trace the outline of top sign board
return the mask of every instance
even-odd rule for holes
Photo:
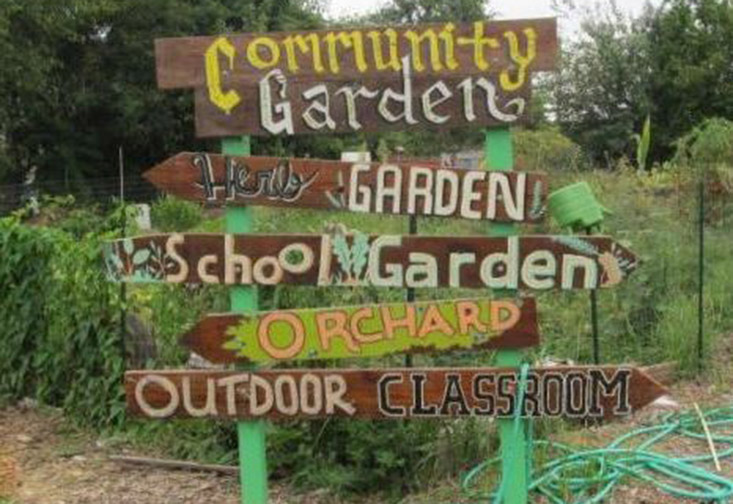
[[[162,89],[191,88],[196,89],[196,123],[199,137],[243,134],[264,135],[402,130],[417,127],[498,126],[521,122],[526,118],[532,73],[554,69],[558,48],[556,19],[538,19],[497,22],[453,23],[422,25],[407,28],[373,27],[364,29],[229,35],[155,40],[158,83]]]

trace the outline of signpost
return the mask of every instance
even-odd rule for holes
[[[252,315],[226,314],[208,316],[182,337],[181,344],[213,363],[226,364],[231,363],[270,362],[313,359],[324,360],[362,357],[376,357],[402,353],[421,353],[460,350],[531,347],[540,343],[534,298],[508,300],[473,299],[351,307],[262,312]]]
[[[267,157],[238,157],[185,152],[168,159],[145,173],[145,177],[159,189],[181,198],[213,205],[248,205],[347,211],[357,213],[446,217],[503,222],[539,222],[545,216],[547,182],[544,174],[487,172],[479,170],[457,170],[418,165],[353,163],[307,159],[286,159]]]
[[[514,419],[504,419],[499,421],[499,432],[501,444],[502,478],[498,492],[500,501],[506,504],[526,504],[528,500],[528,487],[530,479],[530,457],[526,439],[526,422]],[[513,171],[514,159],[514,154],[511,131],[507,129],[487,130],[485,136],[485,146],[486,166],[490,171],[507,173]],[[523,363],[524,356],[516,349],[498,351],[495,359],[498,366],[514,367],[518,369]],[[492,227],[489,231],[493,236],[504,237],[510,237],[516,234],[516,230],[514,226],[506,224],[499,224]]]
[[[268,473],[267,468],[265,424],[261,421],[237,422],[238,446],[240,474],[241,499],[244,504],[268,504]],[[227,208],[225,219],[227,233],[248,233],[252,231],[254,224],[254,219],[251,208],[243,207]],[[233,312],[250,312],[258,309],[258,298],[256,288],[251,286],[236,286],[230,290],[230,305]],[[249,137],[223,139],[221,143],[222,152],[227,155],[249,155],[251,146]]]
[[[591,289],[618,285],[637,267],[638,261],[631,251],[607,237],[545,236],[500,237],[432,237],[385,235],[366,235],[357,232],[349,235],[274,235],[194,234],[150,235],[107,243],[105,256],[110,278],[117,281],[136,282],[207,283],[233,285],[267,285],[358,286],[432,288],[436,287],[551,290]]]
[[[184,345],[214,363],[244,365],[384,356],[405,353],[499,349],[496,367],[476,369],[333,369],[193,371],[130,371],[124,377],[129,412],[148,418],[224,418],[238,420],[242,504],[267,503],[267,472],[263,421],[333,417],[387,419],[485,416],[499,418],[504,476],[499,497],[506,504],[527,504],[528,456],[522,420],[534,417],[609,418],[628,416],[667,392],[638,368],[622,366],[523,368],[520,349],[540,343],[534,298],[518,296],[516,290],[589,289],[619,285],[639,264],[633,253],[607,236],[516,236],[514,224],[539,221],[545,216],[547,184],[543,174],[514,173],[510,126],[526,120],[532,73],[554,69],[558,49],[555,19],[465,23],[447,23],[406,27],[231,35],[156,40],[157,78],[161,89],[190,88],[195,92],[197,135],[223,137],[222,154],[180,153],[150,170],[145,176],[160,189],[186,199],[226,207],[226,234],[158,234],[106,243],[104,257],[109,278],[116,282],[222,284],[231,286],[231,313],[208,316],[181,338]],[[446,169],[417,163],[377,164],[251,157],[248,137],[231,138],[243,134],[281,135],[444,128],[469,125],[499,127],[486,133],[487,171]],[[367,235],[356,231],[327,234],[252,235],[251,205],[345,211],[381,215],[431,216],[493,222],[490,237],[438,237]],[[490,289],[506,299],[463,299],[258,312],[256,286],[278,284],[349,287]]]
[[[402,27],[372,27],[364,29],[271,33],[165,39],[156,40],[156,64],[159,88],[167,89],[190,88],[195,90],[197,136],[324,134],[469,126],[493,126],[519,123],[527,119],[532,72],[554,69],[558,48],[556,19],[538,19],[499,22],[483,21],[462,24],[448,23]]]
[[[133,414],[159,419],[175,417],[188,418],[265,418],[274,420],[337,417],[382,419],[467,417],[474,416],[513,418],[517,407],[518,371],[510,368],[483,369],[364,369],[292,370],[263,371],[252,373],[225,371],[134,371],[126,373],[125,385],[129,411]],[[665,389],[642,371],[630,366],[534,368],[529,374],[521,414],[529,417],[607,418],[628,416],[666,393]]]

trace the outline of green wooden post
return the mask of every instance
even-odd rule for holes
[[[266,454],[265,425],[264,421],[237,422],[240,475],[241,500],[242,504],[266,504],[268,499],[268,480]],[[248,207],[226,207],[226,233],[249,233],[253,232],[254,222],[252,208]],[[231,287],[230,295],[231,312],[250,313],[258,309],[257,288],[249,286]],[[226,155],[247,156],[251,154],[250,140],[248,136],[221,139],[221,152]]]
[[[515,433],[514,420],[510,419],[499,420],[502,456],[503,504],[526,504],[528,500],[528,473],[526,431],[524,422],[518,433]],[[514,161],[511,131],[507,128],[487,130],[485,137],[485,153],[487,170],[509,171],[513,169]],[[496,365],[500,367],[520,367],[524,356],[520,350],[502,350],[497,352]],[[515,225],[504,223],[492,223],[490,230],[491,236],[511,236],[516,234]]]

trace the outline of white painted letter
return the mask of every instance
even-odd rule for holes
[[[370,165],[366,164],[356,164],[351,167],[350,175],[348,207],[350,212],[369,213],[371,206],[371,199],[372,191],[370,185],[361,185],[359,179],[360,173],[369,173],[371,169]]]
[[[169,274],[165,277],[167,282],[176,283],[184,282],[188,278],[189,268],[185,259],[178,254],[176,250],[176,245],[182,245],[185,241],[184,235],[176,233],[169,237],[166,243],[166,254],[178,265],[179,270],[177,274]]]
[[[292,109],[289,101],[284,101],[273,106],[272,100],[273,100],[270,83],[271,79],[275,80],[278,87],[279,85],[279,95],[282,100],[285,100],[287,93],[287,80],[282,71],[278,69],[274,69],[267,74],[259,83],[260,97],[260,116],[262,127],[270,133],[276,135],[285,132],[291,135],[294,133],[294,128],[292,116]],[[276,122],[274,119],[274,114],[281,114],[283,117]]]
[[[178,391],[174,383],[162,376],[154,375],[147,375],[138,381],[135,387],[135,399],[142,412],[146,415],[152,418],[167,418],[174,414],[180,403],[180,399]],[[170,398],[167,406],[159,409],[152,406],[145,400],[144,388],[150,384],[156,384],[162,388],[169,394]]]
[[[402,283],[403,267],[398,264],[386,264],[384,268],[387,274],[384,278],[380,276],[381,254],[383,248],[388,247],[401,247],[401,236],[380,236],[373,241],[369,254],[368,277],[371,281],[372,285],[379,287],[402,287]]]
[[[421,214],[427,216],[432,214],[433,198],[433,180],[434,170],[428,168],[416,167],[412,167],[410,171],[408,187],[408,214],[413,215],[417,215],[417,198],[420,197],[423,199],[423,210]],[[418,186],[418,182],[421,177],[425,181],[422,187]]]

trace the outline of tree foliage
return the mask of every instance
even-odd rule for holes
[[[719,117],[733,119],[733,34],[733,3],[729,0],[668,0],[659,15],[654,18],[650,32],[650,59],[653,78],[650,88],[653,104],[653,120],[659,141],[658,152],[666,156],[673,152],[675,140],[688,132],[708,118]]]
[[[439,22],[443,21],[460,22],[467,22],[489,18],[488,0],[455,0],[451,1],[439,0],[394,0],[382,7],[372,19],[381,22],[400,24],[413,24],[427,22]]]
[[[311,10],[317,3],[305,0],[128,0],[121,2],[110,0],[6,0],[0,4],[0,133],[0,180],[18,182],[24,170],[36,165],[43,179],[63,180],[67,174],[72,181],[116,174],[118,146],[124,146],[130,172],[138,172],[176,151],[195,148],[198,144],[193,136],[193,112],[190,92],[161,92],[156,87],[153,39],[160,37],[203,35],[234,31],[256,31],[313,28],[320,25],[320,17]]]
[[[557,119],[569,135],[593,155],[598,161],[630,153],[634,133],[640,130],[643,119],[648,114],[650,76],[648,39],[646,33],[647,18],[633,21],[627,19],[615,5],[608,11],[596,11],[583,22],[581,35],[577,41],[564,47],[559,71],[549,79]]]
[[[650,152],[650,161],[666,159],[673,153],[675,140],[688,132],[705,119],[715,117],[733,118],[733,13],[733,3],[729,0],[666,0],[657,10],[649,6],[639,19],[628,20],[612,2],[610,8],[592,12],[584,21],[580,40],[565,46],[560,72],[551,79],[550,88],[557,117],[567,133],[598,160],[612,159],[624,155],[633,158],[635,133],[642,130],[646,117],[650,115],[654,137]]]

